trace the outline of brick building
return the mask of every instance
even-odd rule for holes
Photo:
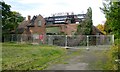
[[[47,17],[45,18],[46,22],[46,34],[61,34],[72,35],[77,31],[77,27],[79,23],[83,21],[85,18],[86,14],[76,14],[76,15],[72,13],[71,16],[68,12],[66,15],[56,15],[58,16],[53,15],[52,17]]]
[[[24,20],[18,27],[18,32],[22,37],[22,41],[21,39],[22,42],[27,41],[29,41],[34,40],[38,42],[40,35],[45,35],[46,34],[45,25],[46,23],[44,18],[40,15],[36,16],[33,16],[32,20],[31,17],[32,16],[28,16],[27,20]],[[44,40],[44,36],[43,39]],[[31,40],[31,38],[32,38],[32,39]],[[43,41],[43,42],[44,42],[45,41]]]
[[[77,27],[81,21],[82,22],[85,18],[86,14],[76,14],[78,15],[70,14],[72,15],[66,14],[68,15],[60,16],[54,16],[54,15],[51,17],[49,17],[43,18],[41,15],[35,16],[34,15],[32,19],[31,16],[28,16],[27,20],[24,20],[18,27],[18,33],[26,35],[30,36],[28,35],[37,35],[35,34],[44,35],[53,35],[58,34],[56,35],[60,34],[73,35],[75,35],[73,34],[77,31]],[[96,35],[97,34],[102,34],[94,25],[92,29],[92,31],[93,29],[92,34]]]
[[[43,18],[41,15],[33,16],[33,18],[30,17],[32,16],[28,16],[27,20],[25,20],[20,24],[19,24],[18,28],[18,32],[21,36],[22,34],[22,38],[21,42],[28,41],[26,42],[31,41],[33,43],[40,43],[40,42],[44,43],[46,42],[45,38],[46,40],[46,35],[75,35],[73,34],[77,31],[77,27],[80,23],[81,22],[84,20],[86,15],[84,14],[76,14],[78,15],[71,14],[73,15],[66,14],[68,15],[60,16],[55,16]],[[102,32],[98,30],[94,25],[92,28],[92,34],[95,35],[101,35],[102,33]],[[80,41],[80,37],[78,40]],[[59,43],[63,43],[65,42],[61,42]],[[70,40],[69,42],[71,42]]]
[[[18,31],[20,31],[17,33],[24,34],[45,34],[45,23],[46,23],[44,18],[40,15],[36,16],[33,16],[32,20],[30,15],[29,17],[28,15],[28,19],[23,21],[18,27]]]

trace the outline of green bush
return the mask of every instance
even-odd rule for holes
[[[115,45],[118,45],[119,47],[120,43],[120,39],[116,39],[115,41]]]
[[[110,50],[107,54],[108,58],[109,58],[107,64],[106,63],[105,68],[110,70],[113,69],[111,70],[116,70],[120,69],[119,66],[120,68],[120,64],[117,62],[115,61],[119,59],[117,58],[120,58],[120,50],[119,52],[120,48],[120,39],[116,39],[115,41],[115,45],[112,46]]]

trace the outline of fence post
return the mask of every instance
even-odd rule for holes
[[[66,40],[65,44],[65,48],[67,48],[67,36],[66,34],[66,38],[65,42]]]
[[[22,44],[23,39],[21,38],[23,37],[21,33],[20,41]]]
[[[18,43],[18,37],[16,33],[15,35],[16,39],[15,40],[16,43]]]
[[[5,38],[4,40],[5,35],[3,35],[2,40],[3,38],[3,42],[5,42]]]
[[[87,36],[87,48],[85,49],[89,50],[89,36]]]
[[[112,42],[114,45],[114,35],[112,35]]]
[[[13,34],[11,34],[12,37],[11,42],[13,42]]]
[[[17,39],[16,40],[17,43],[19,43],[18,40],[18,34],[16,34]]]
[[[98,44],[98,35],[96,35],[96,47]]]
[[[49,36],[48,34],[48,43],[49,45],[53,45],[52,39],[50,34]]]

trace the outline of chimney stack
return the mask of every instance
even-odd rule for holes
[[[67,13],[67,17],[69,14],[70,13]]]
[[[74,12],[72,12],[71,15],[74,15]]]
[[[29,14],[28,16],[28,21],[32,20],[31,19],[31,16]]]

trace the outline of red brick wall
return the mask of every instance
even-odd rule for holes
[[[72,35],[72,32],[76,32],[77,30],[77,28],[78,24],[67,24],[65,29],[65,33],[68,35]]]
[[[64,34],[70,35],[73,33],[71,32],[76,32],[77,30],[77,28],[78,24],[56,24],[52,25],[47,25],[47,27],[56,27],[54,26],[60,27],[60,31],[66,33]]]
[[[33,35],[34,33],[41,34],[45,34],[45,21],[43,17],[39,15],[35,21],[34,24],[35,26],[34,27],[30,27],[30,31],[31,31]],[[41,26],[38,26],[38,21],[41,20],[42,24]]]

